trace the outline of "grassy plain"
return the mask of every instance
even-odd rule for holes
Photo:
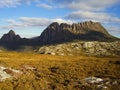
[[[33,53],[21,52],[9,52],[5,51],[7,52],[0,52],[0,65],[8,67],[12,67],[12,68],[21,70],[22,72],[22,66],[24,65],[28,65],[32,67],[34,67],[38,70],[32,70],[34,71],[28,70],[29,71],[26,70],[20,77],[7,80],[3,82],[0,82],[0,90],[96,90],[95,87],[89,87],[91,86],[83,87],[84,86],[83,82],[85,77],[95,76],[99,77],[106,78],[120,79],[120,71],[119,73],[120,67],[120,58],[119,56],[115,57],[98,57],[78,56],[60,56],[44,55]],[[109,90],[120,90],[120,86],[118,85],[115,87],[110,87]]]

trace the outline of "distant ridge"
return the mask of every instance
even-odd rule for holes
[[[0,40],[0,45],[1,45],[8,48],[14,49],[18,48],[18,47],[20,44],[22,38],[18,35],[14,33],[16,32],[12,31],[14,30],[10,30],[8,33],[3,35]]]
[[[11,30],[6,34],[3,35],[0,40],[0,46],[2,46],[6,47],[10,49],[16,49],[20,47],[21,46],[28,46],[26,45],[33,46],[38,46],[42,45],[51,44],[61,43],[68,42],[76,40],[91,41],[107,41],[120,40],[120,39],[119,39],[115,37],[114,37],[108,33],[106,29],[99,23],[98,22],[86,21],[87,22],[78,23],[74,23],[71,25],[64,23],[59,24],[56,22],[54,22],[47,27],[41,34],[41,35],[34,38],[29,38],[31,39],[26,38],[22,38],[18,35],[12,30]]]
[[[21,38],[18,34],[17,36],[13,30],[11,30],[6,34],[5,34],[1,37],[1,41],[6,42],[10,42],[10,43],[14,42],[18,42]]]
[[[0,46],[3,46],[7,48],[8,49],[14,49],[12,50],[17,49],[22,46],[27,46],[25,45],[30,46],[34,46],[39,44],[37,37],[35,38],[29,38],[31,39],[25,38],[21,38],[20,35],[16,34],[13,30],[10,30],[10,31],[2,36],[0,40]]]

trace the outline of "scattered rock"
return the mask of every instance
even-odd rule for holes
[[[4,67],[0,67],[0,81],[3,81],[7,79],[7,78],[11,78],[11,75],[7,74],[4,70],[7,68]]]
[[[55,55],[54,51],[53,53],[52,51],[51,55]]]
[[[37,68],[27,65],[23,65],[22,68],[23,70],[27,70],[36,71],[37,69]]]
[[[91,41],[80,41],[82,42],[78,41],[80,42],[74,42],[61,44],[57,45],[45,46],[39,48],[39,50],[37,50],[38,53],[43,54],[58,55],[63,55],[61,56],[66,55],[81,55],[96,56],[111,56],[120,55],[120,41],[109,42],[105,42]],[[118,61],[117,63],[119,63]]]
[[[110,79],[106,78],[103,78],[93,77],[89,77],[84,79],[85,83],[85,85],[96,86],[98,90],[101,90],[109,88],[108,86],[118,85],[119,83],[118,84],[117,79],[115,80],[108,78]],[[119,80],[119,79],[118,78],[118,80]]]
[[[14,69],[6,67],[0,66],[0,80],[1,82],[4,81],[9,78],[15,78],[23,73],[19,70]]]
[[[97,85],[97,87],[99,90],[103,89],[107,89],[108,87],[103,85],[102,83],[101,85]]]
[[[94,77],[88,77],[90,78],[85,78],[85,82],[89,84],[99,84],[103,82],[104,80],[100,78]]]

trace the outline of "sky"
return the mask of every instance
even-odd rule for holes
[[[87,21],[93,20],[91,21],[99,22],[107,29],[109,33],[115,36],[120,38],[120,0],[0,0],[0,37],[4,34],[8,32],[9,30],[13,30],[22,37],[26,37],[29,38],[37,36],[39,36],[44,29],[50,24],[53,22],[63,23],[67,23],[69,24]]]

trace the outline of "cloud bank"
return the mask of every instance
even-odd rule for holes
[[[117,17],[108,13],[101,12],[97,12],[83,11],[75,11],[77,12],[73,12],[66,16],[64,17],[68,19],[78,20],[82,20],[80,19],[85,20],[90,20],[97,21],[105,23],[119,23],[120,25],[120,18]]]
[[[10,29],[8,30],[13,29],[19,28],[32,27],[46,27],[53,22],[64,23],[68,23],[69,24],[73,23],[73,22],[69,20],[65,20],[60,18],[53,19],[45,18],[39,18],[31,17],[33,18],[27,17],[21,17],[16,20],[10,19],[4,21],[9,24],[6,26],[2,26],[1,29]]]

